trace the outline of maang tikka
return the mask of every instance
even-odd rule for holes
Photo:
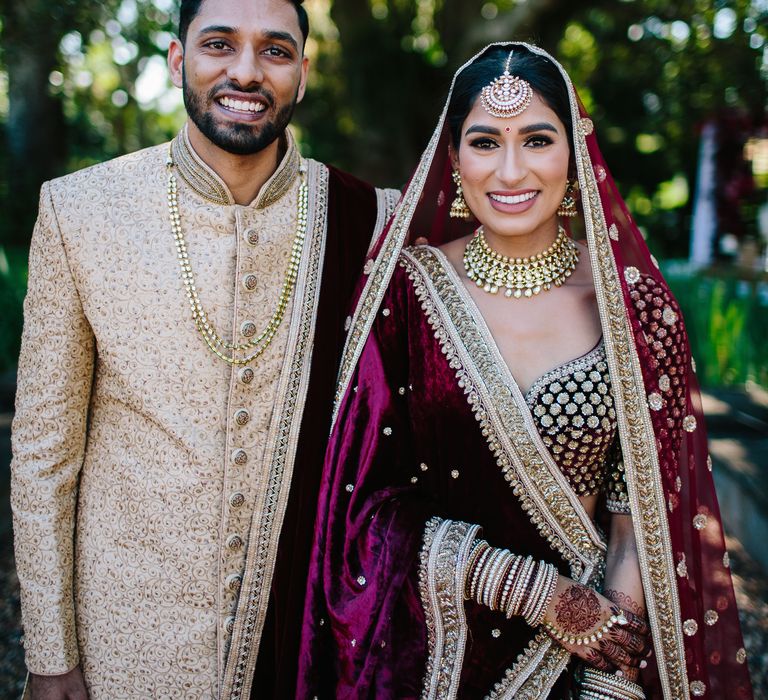
[[[505,66],[504,73],[481,90],[481,101],[484,108],[490,115],[500,118],[509,118],[519,115],[530,105],[533,95],[533,90],[528,82],[516,76],[511,75],[509,71],[514,51],[511,51]]]

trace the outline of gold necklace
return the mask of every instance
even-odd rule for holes
[[[466,247],[463,260],[468,277],[487,292],[497,294],[503,287],[505,297],[531,297],[556,286],[561,286],[576,268],[580,252],[573,240],[567,236],[564,229],[560,226],[555,240],[548,249],[534,256],[523,258],[510,258],[491,249],[485,238],[483,227],[479,228]]]
[[[277,308],[262,332],[244,344],[228,343],[221,338],[209,320],[197,293],[193,272],[190,264],[179,212],[177,190],[177,181],[173,171],[174,162],[171,153],[167,159],[168,173],[168,206],[172,232],[174,236],[183,280],[195,324],[209,349],[218,357],[232,365],[245,365],[263,354],[274,338],[280,326],[293,293],[298,275],[308,224],[308,190],[304,167],[300,167],[300,184],[299,188],[297,226],[289,263],[278,300]],[[236,357],[236,352],[252,351],[246,357]]]

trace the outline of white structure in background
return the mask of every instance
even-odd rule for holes
[[[713,122],[707,122],[702,130],[699,154],[699,162],[692,220],[691,233],[690,261],[693,266],[700,267],[708,266],[713,261],[714,246],[717,230],[717,216],[715,198],[715,163],[717,128]]]

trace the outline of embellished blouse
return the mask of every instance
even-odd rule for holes
[[[615,409],[604,345],[602,339],[592,350],[551,370],[535,381],[524,396],[544,444],[578,496],[582,497],[596,495],[605,492],[607,509],[614,513],[630,513],[619,442]]]

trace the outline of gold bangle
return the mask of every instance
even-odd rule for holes
[[[583,672],[581,690],[589,694],[606,696],[616,700],[645,700],[645,695],[641,686],[623,677],[602,671],[593,667],[586,667]]]

